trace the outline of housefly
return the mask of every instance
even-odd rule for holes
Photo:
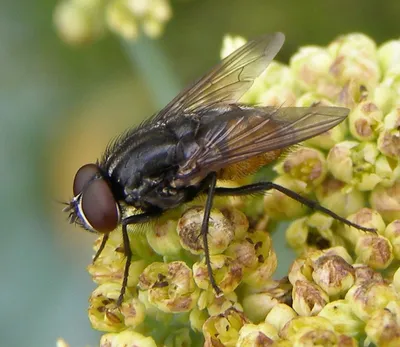
[[[148,222],[158,217],[168,210],[190,201],[201,194],[207,194],[201,232],[205,258],[211,284],[217,295],[221,293],[213,277],[207,240],[208,224],[214,196],[244,195],[275,189],[312,208],[323,212],[348,225],[367,230],[339,216],[315,202],[272,182],[261,182],[234,188],[215,187],[218,179],[235,179],[251,174],[261,167],[275,160],[290,146],[329,130],[344,120],[350,111],[346,108],[317,106],[311,107],[257,107],[237,103],[243,94],[251,87],[256,77],[264,71],[283,45],[284,37],[283,33],[274,33],[250,41],[223,60],[207,74],[179,94],[163,109],[141,125],[126,132],[109,145],[100,161],[82,166],[77,172],[73,184],[73,197],[65,210],[70,213],[70,221],[77,223],[87,230],[103,234],[103,240],[94,260],[98,258],[106,243],[109,235],[118,225],[122,225],[123,245],[126,261],[121,292],[117,303],[121,304],[127,283],[132,254],[129,244],[128,225]],[[131,206],[137,209],[138,214],[128,215],[123,206]]]

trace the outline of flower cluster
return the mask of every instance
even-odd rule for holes
[[[63,40],[71,44],[80,44],[98,39],[108,30],[129,40],[136,39],[141,31],[148,36],[154,38],[162,34],[166,22],[171,18],[172,14],[168,0],[63,0],[57,4],[54,13],[54,23],[59,33]]]
[[[200,232],[204,209],[202,201],[197,201],[168,213],[152,225],[133,228],[129,236],[133,255],[126,294],[120,307],[116,306],[122,282],[124,264],[121,231],[113,231],[102,254],[89,270],[98,286],[90,298],[89,317],[94,328],[106,332],[101,339],[101,346],[186,346],[193,345],[218,346],[311,346],[315,345],[358,346],[359,341],[382,346],[400,344],[400,167],[398,163],[400,134],[400,41],[391,41],[378,48],[371,39],[361,34],[352,34],[338,38],[327,47],[304,47],[292,57],[289,66],[273,62],[242,99],[246,102],[276,106],[340,105],[351,109],[348,120],[335,128],[294,148],[284,156],[274,168],[277,174],[274,182],[315,200],[336,213],[362,226],[376,229],[376,233],[368,233],[346,226],[319,212],[313,212],[279,192],[274,191],[264,196],[245,199],[217,197],[210,218],[208,240],[214,277],[223,295],[216,297],[210,285]],[[271,243],[269,217],[276,220],[295,219],[286,230],[287,243],[299,254],[286,277],[280,280],[272,279],[278,260]],[[227,38],[223,50],[224,56],[242,44],[244,40]],[[221,186],[237,185],[237,182],[220,182]]]

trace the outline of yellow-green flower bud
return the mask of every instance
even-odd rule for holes
[[[398,309],[398,302],[391,302],[388,306],[383,309],[378,310],[374,312],[368,321],[365,327],[365,331],[367,335],[368,342],[372,342],[377,346],[391,346],[395,347],[400,345],[400,319]],[[397,310],[391,310],[389,307],[395,305],[397,306]]]
[[[292,296],[293,298],[293,308],[299,315],[304,316],[309,316],[318,314],[323,307],[329,302],[329,298],[327,294],[317,285],[311,282],[298,280],[294,283]]]
[[[400,67],[400,40],[391,40],[381,45],[378,50],[377,54],[380,65],[383,72],[386,73],[396,67]]]
[[[177,231],[183,248],[194,254],[201,254],[204,252],[203,247],[203,238],[201,234],[201,226],[203,222],[204,212],[204,207],[192,207],[184,212],[184,213],[178,222]],[[208,234],[207,238],[210,254],[218,254],[223,252],[228,246],[235,236],[235,231],[232,224],[224,215],[220,210],[212,209],[210,215],[210,219],[208,225]]]
[[[156,343],[152,337],[146,337],[139,333],[131,330],[126,330],[119,333],[114,333],[104,334],[101,338],[100,343],[100,347],[116,347],[124,346],[147,347],[157,347]]]
[[[96,262],[90,264],[87,268],[93,279],[97,284],[109,283],[110,282],[122,284],[126,258],[123,251],[121,233],[116,232],[111,233],[103,250]],[[145,260],[141,259],[132,261],[129,268],[128,282],[127,287],[135,287],[138,283],[140,274],[148,264]],[[94,250],[97,252],[103,238],[104,237],[99,237],[95,243]]]
[[[303,91],[313,91],[319,94],[330,97],[333,95],[337,94],[337,89],[336,91],[334,81],[330,75],[329,70],[334,61],[334,60],[330,54],[325,48],[314,46],[309,46],[307,47],[303,47],[294,55],[290,58],[290,67],[299,88]]]
[[[375,270],[364,264],[354,264],[353,267],[355,271],[356,279],[356,284],[363,284],[363,283],[371,281],[376,282],[384,282],[384,280],[381,273],[375,271]]]
[[[354,347],[358,346],[357,342],[352,338],[344,335],[340,335],[334,332],[329,330],[309,329],[308,331],[306,330],[299,333],[292,339],[294,345],[299,347],[316,346],[325,346]]]
[[[400,107],[397,107],[385,116],[384,122],[384,126],[379,135],[377,143],[378,148],[381,153],[390,158],[397,160],[400,158],[400,129],[399,131],[400,123]]]
[[[297,316],[296,312],[289,306],[285,304],[281,303],[277,303],[279,304],[274,305],[267,315],[265,319],[265,323],[269,323],[275,327],[277,331],[279,331],[291,320]]]
[[[210,347],[213,346],[235,346],[237,341],[239,337],[239,332],[243,325],[249,322],[243,313],[238,311],[234,309],[228,309],[225,313],[215,316],[210,317],[203,325],[203,334],[205,338],[205,342],[204,346]]]
[[[398,268],[395,272],[393,276],[393,285],[397,293],[400,294],[400,268]]]
[[[363,264],[354,264],[353,267],[355,270],[355,275],[356,279],[355,283],[358,285],[371,281],[376,282],[382,282],[383,284],[384,280],[383,277],[381,273],[377,272],[367,265]]]
[[[376,87],[380,79],[380,71],[376,56],[376,45],[370,38],[363,34],[356,33],[356,34],[345,35],[339,38],[329,45],[328,50],[336,59],[330,68],[332,75],[336,77],[340,84],[344,84],[353,79],[360,83],[361,83],[370,88]]]
[[[234,259],[228,256],[221,254],[217,255],[211,255],[210,259],[214,277],[219,288],[225,293],[232,293],[240,283],[243,277],[243,273],[241,265]],[[193,275],[195,283],[199,288],[212,291],[212,289],[206,264],[204,258],[201,262],[196,262],[193,266]]]
[[[348,289],[354,284],[355,278],[355,269],[342,258],[335,255],[323,256],[313,262],[314,269],[312,276],[315,283],[331,297],[339,297],[347,292]]]
[[[203,254],[203,239],[201,234],[201,230],[204,214],[204,207],[192,207],[184,212],[184,213],[178,221],[177,230],[182,247],[194,254]],[[235,232],[233,225],[224,215],[219,209],[212,209],[210,215],[208,230],[208,237],[207,237],[210,254],[218,254],[223,252],[234,238]]]
[[[369,234],[362,235],[358,238],[355,249],[355,252],[357,256],[356,262],[360,262],[365,264],[369,266],[373,269],[379,270],[386,269],[391,263],[393,259],[393,248],[388,239],[382,236],[371,233],[367,233]]]
[[[110,30],[120,35],[124,38],[130,40],[136,39],[139,34],[139,24],[137,19],[128,6],[128,2],[123,0],[115,0],[109,2],[106,9],[105,16],[107,24]]]
[[[210,294],[210,292],[203,291],[201,294],[209,293],[208,294],[210,298],[206,307],[207,311],[210,316],[214,316],[223,313],[228,309],[233,308],[243,313],[243,306],[238,302],[238,298],[235,292],[232,292],[223,296],[216,297],[214,293]]]
[[[385,228],[385,225],[379,213],[374,210],[366,208],[363,208],[354,213],[346,217],[348,220],[358,225],[369,228],[374,228],[377,233],[382,233]],[[366,235],[366,232],[356,228],[346,225],[342,225],[337,231],[338,234],[355,246],[357,244],[359,237]]]
[[[256,293],[248,295],[243,298],[243,309],[245,314],[252,322],[257,323],[263,321],[272,308],[278,304],[278,300],[269,292],[263,292],[261,293]]]
[[[195,307],[190,311],[189,320],[191,329],[196,332],[200,332],[205,321],[207,320],[208,316],[207,312],[205,310],[201,310]]]
[[[308,332],[313,330],[317,331],[318,330],[323,330],[334,331],[334,327],[331,322],[327,319],[322,317],[316,316],[308,317],[300,316],[294,318],[288,322],[280,332],[280,337],[284,339],[292,341],[300,334],[304,332]]]
[[[184,327],[185,328],[175,329],[171,329],[171,332],[167,337],[164,342],[163,347],[184,347],[191,346],[192,344],[192,340],[190,336],[190,332],[188,328]]]
[[[367,191],[371,190],[384,179],[388,177],[382,177],[377,173],[376,164],[379,157],[379,152],[375,144],[368,142],[361,143],[353,141],[344,141],[334,146],[330,151],[327,158],[328,167],[334,177],[337,179],[354,186],[359,190],[363,191]]]
[[[364,193],[348,186],[343,182],[328,176],[316,189],[316,196],[321,205],[331,210],[341,216],[346,216],[349,214],[354,213],[366,205]]]
[[[258,246],[256,246],[254,242],[249,237],[239,242],[233,242],[227,249],[224,254],[232,258],[235,258],[237,262],[242,266],[244,275],[246,274],[257,266],[259,261],[257,251]]]
[[[91,42],[100,38],[103,34],[105,30],[105,24],[103,16],[104,6],[104,2],[101,0],[65,0],[59,3],[58,3],[54,11],[53,20],[57,30],[62,39],[68,43],[73,45]]]
[[[338,247],[333,247],[323,250],[323,254],[326,256],[338,256],[340,257],[349,264],[353,264],[353,260],[352,258],[346,249],[342,246],[336,246]]]
[[[239,332],[239,336],[238,340],[236,344],[237,347],[260,347],[265,346],[272,345],[273,341],[279,339],[278,332],[273,325],[269,324],[270,323],[250,324],[249,323],[243,325]]]
[[[273,190],[264,196],[264,201],[265,213],[270,217],[274,219],[289,219],[301,217],[303,215],[307,212],[307,208],[299,202],[276,190]],[[302,195],[306,195],[306,183],[302,181],[297,180],[293,180],[290,176],[286,175],[282,175],[277,177],[273,182],[277,184],[285,187]]]
[[[140,291],[148,291],[148,301],[162,311],[167,313],[176,312],[186,312],[191,310],[195,305],[199,294],[199,290],[196,286],[193,277],[192,271],[182,260],[169,263],[163,263],[155,262],[151,264],[145,269],[140,277],[139,286]]]
[[[372,100],[382,112],[384,114],[388,114],[394,105],[396,97],[397,96],[395,91],[389,86],[384,84],[385,83],[380,83],[373,91]]]
[[[371,192],[370,199],[370,203],[372,208],[379,212],[385,222],[389,223],[396,219],[400,219],[400,180],[396,181],[392,187],[384,187],[383,185],[379,185]]]
[[[370,101],[364,101],[357,105],[355,109],[353,109],[349,116],[349,126],[350,132],[354,138],[360,141],[372,141],[377,137],[379,128],[382,126],[383,115],[381,110],[377,106],[377,105]]]
[[[378,310],[384,308],[390,301],[397,300],[398,296],[393,288],[384,282],[376,282],[372,280],[364,283],[355,285],[346,293],[345,300],[351,303],[351,307],[355,315],[363,321],[366,322],[370,319],[371,315]]]
[[[339,246],[343,245],[343,239],[336,233],[332,227],[333,225],[333,218],[319,212],[316,212],[309,216],[295,221],[290,224],[286,231],[286,239],[289,245],[299,254],[312,250],[319,249],[326,249],[329,247]]]
[[[400,220],[394,220],[392,223],[388,224],[383,234],[389,241],[393,248],[393,253],[394,257],[398,260],[400,260]]]
[[[313,269],[311,260],[308,258],[309,254],[310,253],[306,253],[300,258],[295,259],[293,263],[291,264],[288,275],[288,279],[293,286],[298,280],[301,281],[312,281],[312,273]],[[324,253],[321,251],[316,251],[321,255]]]
[[[88,311],[89,315],[89,319],[93,328],[97,330],[109,332],[118,332],[124,330],[126,327],[123,314],[116,304],[116,302],[120,295],[121,285],[112,283],[105,283],[96,288],[93,292],[89,300],[90,305]],[[125,293],[122,305],[128,305],[132,304],[132,296],[128,289]],[[139,312],[138,319],[140,322],[142,314]]]
[[[177,233],[177,220],[171,220],[165,221],[159,220],[154,225],[154,230],[148,231],[146,234],[147,240],[149,244],[155,252],[163,256],[177,256],[181,252],[182,248],[179,237]]]
[[[327,304],[319,313],[318,316],[323,317],[327,319],[332,323],[334,327],[336,332],[347,335],[353,337],[360,336],[363,332],[364,322],[359,319],[353,312],[351,303],[346,300],[337,300]]]
[[[299,147],[285,157],[286,158],[273,168],[281,175],[285,174],[290,176],[295,180],[299,180],[306,183],[306,188],[309,193],[318,185],[323,181],[327,173],[327,168],[324,155],[316,149],[304,147]]]

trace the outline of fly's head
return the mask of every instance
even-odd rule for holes
[[[86,164],[79,169],[74,177],[73,190],[74,198],[72,198],[63,211],[69,213],[69,218],[70,223],[75,223],[92,232],[108,233],[115,229],[121,220],[121,214],[120,207],[113,194],[109,180],[102,174],[98,165],[94,164]]]

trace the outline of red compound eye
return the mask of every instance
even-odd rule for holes
[[[87,164],[79,169],[75,177],[73,189],[75,196],[82,193],[81,212],[84,217],[91,228],[99,232],[104,233],[110,232],[116,228],[119,222],[119,207],[113,196],[110,186],[104,178],[101,178],[98,167],[94,164]]]

